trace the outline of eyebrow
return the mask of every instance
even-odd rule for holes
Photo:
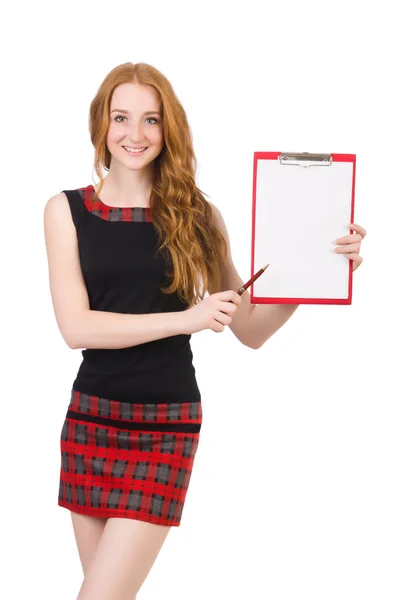
[[[126,110],[120,109],[114,108],[116,109],[112,109],[111,113],[116,111],[122,113],[128,114],[130,112]],[[153,114],[157,114],[161,116],[161,113],[155,110],[153,111],[147,111],[142,114],[144,115]]]

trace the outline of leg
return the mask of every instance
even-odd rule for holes
[[[72,522],[80,559],[82,566],[84,575],[85,575],[96,551],[99,541],[106,523],[106,518],[85,515],[70,511],[71,513]]]
[[[77,600],[132,600],[137,594],[148,574],[172,526],[164,526],[127,518],[108,518],[94,557],[81,586]]]

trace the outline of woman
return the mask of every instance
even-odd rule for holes
[[[71,397],[62,430],[59,505],[69,509],[85,577],[77,600],[133,600],[146,578],[172,526],[179,526],[197,447],[202,419],[201,397],[195,376],[190,345],[191,334],[208,328],[221,333],[227,324],[245,346],[257,349],[290,318],[298,305],[262,305],[253,312],[248,293],[240,297],[235,291],[244,283],[233,265],[227,231],[221,213],[195,186],[195,161],[190,130],[185,113],[166,77],[150,65],[125,63],[112,70],[104,80],[90,106],[90,136],[95,149],[95,169],[101,183],[96,187],[91,185],[54,195],[46,204],[44,218],[51,293],[58,326],[69,348],[84,348],[82,362],[72,388]],[[357,225],[351,226],[357,233],[337,240],[340,251],[353,260],[354,270],[361,264],[360,246],[366,230]],[[103,179],[102,167],[109,172]]]

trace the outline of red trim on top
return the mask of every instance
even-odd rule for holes
[[[103,220],[111,220],[110,216],[115,213],[112,211],[121,211],[121,218],[117,221],[130,222],[136,221],[139,222],[153,222],[150,207],[112,207],[105,204],[99,199],[93,200],[95,190],[93,185],[91,184],[85,187],[79,189],[83,190],[84,198],[84,203],[88,211],[91,212],[96,211]],[[136,217],[138,213],[141,214],[142,210],[145,217],[144,221],[138,220]]]

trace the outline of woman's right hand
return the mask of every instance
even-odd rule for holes
[[[233,290],[228,290],[213,294],[201,301],[196,305],[182,312],[180,317],[184,320],[183,325],[185,334],[192,334],[209,328],[215,332],[223,332],[226,325],[230,325],[233,317],[238,307],[242,300],[241,296]]]

